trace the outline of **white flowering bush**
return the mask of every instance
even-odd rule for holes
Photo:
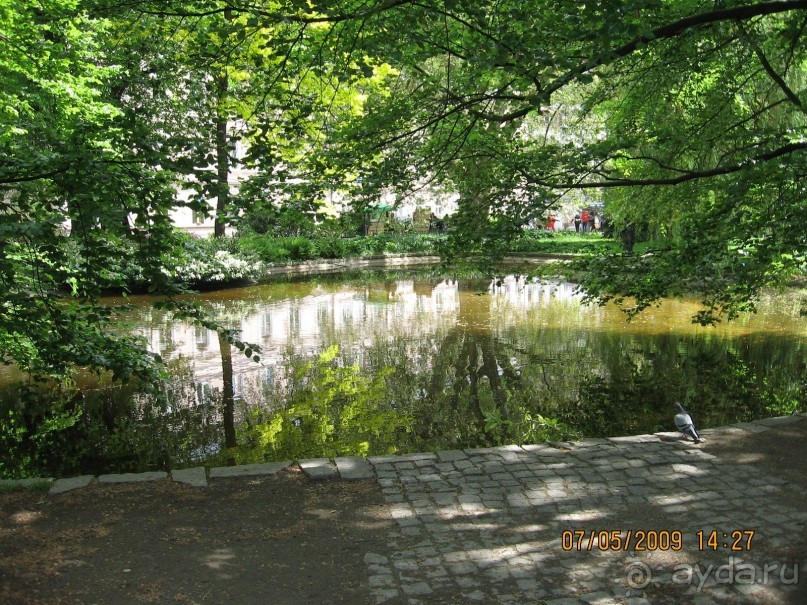
[[[211,239],[195,239],[187,236],[173,251],[168,257],[163,259],[161,272],[179,282],[197,287],[218,286],[255,279],[265,271],[264,263],[260,259],[238,250],[234,242],[229,238],[217,240]],[[119,272],[129,289],[136,291],[145,290],[147,286],[146,279],[132,247],[122,247]]]
[[[262,269],[261,262],[248,259],[236,255],[226,250],[218,250],[211,254],[207,249],[201,254],[188,254],[174,269],[174,277],[179,281],[192,284],[217,284],[249,280],[258,276]],[[203,252],[197,249],[187,252]]]

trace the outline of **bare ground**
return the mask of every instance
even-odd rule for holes
[[[382,551],[391,522],[385,518],[381,495],[375,483],[338,481],[313,482],[297,471],[264,478],[215,479],[207,488],[194,488],[166,481],[91,487],[53,497],[29,492],[0,495],[0,604],[13,605],[152,603],[235,604],[270,603],[278,605],[321,602],[358,604],[370,601],[363,555],[368,550]]]
[[[4,605],[72,605],[148,603],[235,604],[372,603],[363,556],[367,552],[386,553],[388,533],[394,526],[375,482],[311,481],[294,466],[276,477],[216,479],[206,488],[194,488],[166,481],[102,486],[97,485],[56,496],[27,492],[0,495],[0,602]],[[760,433],[737,431],[710,436],[702,449],[729,462],[753,466],[789,483],[776,497],[783,504],[803,511],[807,484],[807,420]],[[787,548],[770,551],[764,542],[756,546],[770,557],[807,562],[807,528],[795,524]],[[627,523],[641,524],[642,510],[617,512]],[[807,583],[801,583],[792,603],[807,603]]]

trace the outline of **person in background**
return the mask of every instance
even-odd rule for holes
[[[546,230],[549,231],[556,231],[555,226],[556,220],[557,220],[555,215],[551,213],[550,213],[547,220],[546,226]]]
[[[573,220],[575,231],[579,233],[582,220],[581,222],[581,217],[579,213],[576,213]]]
[[[590,228],[590,212],[585,208],[581,213],[581,219],[583,232],[588,232]]]

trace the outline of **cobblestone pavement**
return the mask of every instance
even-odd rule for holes
[[[522,605],[662,605],[807,604],[807,415],[799,414],[701,431],[707,442],[698,446],[665,433],[546,445],[527,445],[370,458],[350,457],[301,460],[298,465],[311,479],[378,480],[397,529],[390,533],[385,551],[365,553],[371,601],[381,605],[515,604]],[[217,478],[274,475],[293,463],[289,461],[208,469],[200,468],[171,471],[170,480],[201,488]],[[112,483],[168,480],[166,472],[18,481],[23,484],[47,481],[53,495],[99,483]]]
[[[390,552],[366,554],[373,597],[378,604],[477,603],[576,605],[692,603],[698,605],[729,603],[807,603],[806,510],[802,488],[752,465],[724,461],[702,449],[667,435],[592,440],[569,444],[518,446],[370,458],[398,528],[389,537]],[[737,432],[749,434],[806,421],[803,416],[793,416],[704,432],[708,441]]]

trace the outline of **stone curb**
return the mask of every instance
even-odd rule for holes
[[[93,481],[94,477],[93,475],[84,475],[79,477],[65,478],[56,480],[49,491],[50,496],[51,495],[63,493],[71,490],[88,486]]]
[[[490,448],[473,448],[397,455],[375,456],[365,458],[358,456],[338,457],[332,460],[327,458],[306,459],[297,462],[307,476],[313,479],[371,480],[376,478],[375,465],[433,461],[442,463],[462,460],[477,456],[496,456],[502,459],[519,458],[527,459],[548,458],[573,454],[580,457],[582,451],[607,453],[608,449],[624,444],[637,444],[662,441],[681,446],[680,451],[700,459],[713,459],[712,455],[697,449],[691,450],[676,432],[659,432],[652,435],[639,435],[605,438],[595,438],[574,442],[558,442],[546,444],[507,445]],[[807,420],[807,411],[795,414],[764,419],[701,430],[701,434],[708,435],[736,432],[755,433],[801,421]],[[224,478],[274,475],[292,465],[292,461],[210,468],[209,478]],[[43,482],[51,483],[49,494],[54,495],[87,486],[96,479],[92,474],[54,480],[50,478],[33,478],[18,480],[0,480],[0,485],[18,485],[26,487]],[[142,473],[106,474],[96,478],[99,484],[157,481],[168,479],[168,474],[162,470]],[[206,487],[208,483],[204,467],[171,470],[171,480],[196,487]]]
[[[116,474],[107,474],[99,476],[98,479],[99,484],[124,483],[138,482],[157,481],[167,479],[168,474],[163,471],[158,472],[154,471],[152,472]]]
[[[348,457],[339,457],[334,459],[337,470],[341,478],[345,480],[359,480],[374,479],[375,477],[373,465],[367,459],[357,456],[352,456]]]
[[[195,467],[195,468],[172,470],[171,475],[172,480],[176,482],[181,483],[195,487],[207,487],[208,483],[205,468],[203,467]]]
[[[309,459],[298,461],[298,464],[306,475],[310,478],[316,480],[338,479],[338,474],[336,466],[327,458],[317,458],[315,459]]]
[[[255,476],[274,475],[291,465],[291,461],[278,462],[222,467],[210,468],[210,478],[227,478],[232,477]]]

